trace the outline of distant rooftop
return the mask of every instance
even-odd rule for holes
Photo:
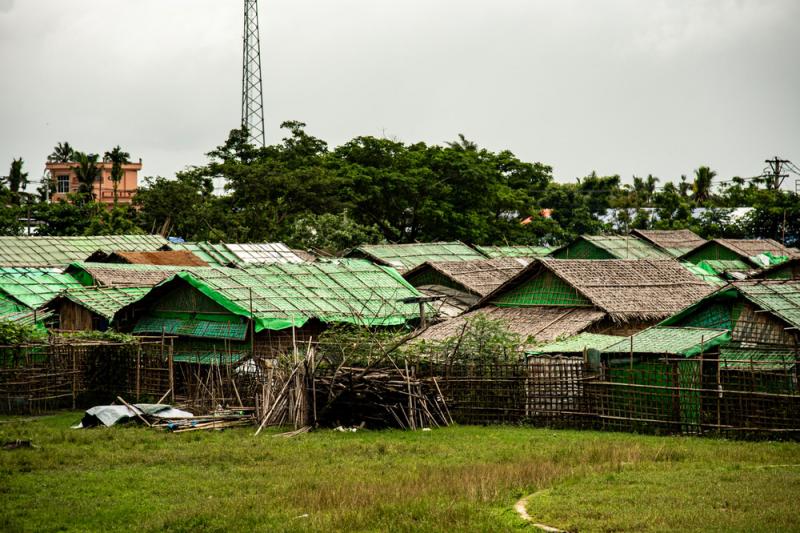
[[[84,260],[98,250],[131,251],[155,251],[167,243],[166,239],[158,235],[120,235],[114,236],[41,237],[4,236],[0,237],[0,266],[9,267],[26,267],[65,266],[72,262]]]

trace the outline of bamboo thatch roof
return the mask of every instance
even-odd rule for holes
[[[630,233],[653,244],[674,257],[679,257],[689,252],[702,245],[707,241],[690,230],[686,229],[679,230],[634,230]]]
[[[648,321],[663,319],[697,301],[713,291],[713,287],[695,276],[675,260],[574,260],[542,259],[532,264],[502,286],[482,299],[476,307],[498,301],[502,295],[517,287],[524,287],[524,283],[548,271],[567,284],[571,294],[553,294],[552,299],[555,306],[591,305],[607,313],[615,322],[628,322],[634,320]],[[529,291],[539,291],[537,295],[541,301],[541,291],[548,288],[535,286]],[[526,304],[522,302],[513,304],[517,306]]]
[[[162,250],[160,251],[137,252],[115,251],[110,253],[99,251],[88,258],[87,262],[115,263],[126,264],[160,265],[175,266],[208,266],[208,264],[193,253],[187,250]]]
[[[404,274],[404,278],[416,287],[415,279],[424,280],[431,273],[436,273],[447,279],[448,285],[461,289],[478,296],[485,296],[510,279],[528,265],[526,259],[504,258],[463,261],[429,261],[422,264]]]
[[[768,252],[775,256],[785,256],[790,257],[793,255],[792,251],[778,242],[772,239],[716,239],[715,242],[743,256],[748,258],[763,254]]]
[[[430,326],[418,338],[419,340],[434,341],[440,341],[459,336],[464,328],[467,320],[475,317],[480,314],[489,319],[505,321],[509,331],[517,334],[524,340],[549,341],[579,333],[604,317],[604,312],[589,308],[561,308],[541,306],[516,308],[506,307],[496,307],[491,305],[474,310],[455,318]]]
[[[136,264],[101,263],[76,262],[67,267],[66,272],[81,280],[83,284],[88,286],[111,287],[152,287],[169,277],[190,267]]]

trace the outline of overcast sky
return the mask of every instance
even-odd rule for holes
[[[262,62],[268,143],[280,140],[282,120],[306,121],[309,132],[336,146],[358,135],[386,136],[409,142],[445,143],[461,134],[492,150],[509,149],[524,160],[552,164],[557,180],[572,180],[593,171],[623,176],[654,174],[672,180],[706,163],[724,178],[760,174],[765,158],[778,154],[800,164],[800,1],[618,0],[260,0]],[[38,178],[54,144],[66,140],[82,151],[101,153],[117,144],[144,161],[144,175],[172,176],[184,166],[205,163],[204,153],[221,143],[240,120],[242,0],[0,0],[0,175],[4,175],[13,157],[24,157],[31,177]]]

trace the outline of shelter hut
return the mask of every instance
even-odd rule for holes
[[[611,418],[626,409],[626,416],[643,425],[660,426],[689,433],[699,432],[699,428],[712,422],[716,411],[712,406],[713,400],[709,394],[705,399],[700,392],[705,389],[717,389],[708,383],[723,347],[731,341],[730,330],[717,328],[657,326],[650,328],[605,347],[602,351],[602,362],[599,369],[600,381],[613,385],[597,387],[598,416]],[[625,384],[621,388],[612,384]]]
[[[142,298],[118,311],[114,319],[118,328],[138,334],[167,334],[175,336],[175,361],[214,361],[225,355],[230,359],[238,360],[251,354],[268,359],[316,339],[325,328],[332,324],[346,324],[363,327],[404,327],[420,318],[418,303],[404,303],[402,300],[420,298],[420,294],[394,271],[363,261],[347,261],[321,263],[281,264],[245,269],[206,268],[177,273],[156,286]]]
[[[434,304],[440,316],[449,317],[457,316],[476,303],[482,297],[487,295],[523,269],[529,263],[523,259],[507,258],[447,262],[428,261],[406,272],[403,277],[424,295],[441,298]]]
[[[98,251],[85,260],[88,262],[93,262],[119,264],[133,264],[156,265],[181,266],[191,266],[195,267],[208,266],[208,263],[202,260],[198,256],[187,250],[160,250],[149,252],[130,252],[116,251],[112,252]]]
[[[464,315],[430,327],[419,336],[424,340],[443,340],[459,333],[466,321],[479,314],[507,321],[509,330],[519,334],[530,344],[536,341],[550,341],[584,332],[627,335],[655,324],[714,290],[709,284],[697,278],[675,260],[572,260],[540,259],[525,268],[514,277],[483,298]]]
[[[707,327],[730,330],[732,334],[732,341],[757,350],[759,346],[767,347],[771,346],[794,349],[800,337],[800,280],[767,280],[754,280],[736,281],[714,292],[665,320],[661,325],[685,327]]]
[[[241,244],[194,242],[186,242],[184,243],[170,243],[163,248],[178,251],[189,251],[211,266],[231,266],[279,264],[300,264],[306,261],[283,243],[251,243]]]
[[[362,245],[349,251],[346,257],[367,259],[377,264],[391,267],[402,273],[412,269],[427,261],[444,262],[462,261],[486,259],[484,255],[472,248],[458,241],[448,242],[397,244]]]
[[[473,247],[487,257],[492,259],[499,258],[536,258],[548,256],[556,247],[541,246],[523,245],[489,246],[476,246]]]
[[[553,251],[550,256],[560,259],[623,259],[627,260],[646,259],[659,260],[670,259],[674,257],[647,241],[638,238],[632,235],[621,236],[617,235],[603,235],[599,236],[583,235],[572,242]]]
[[[43,309],[52,312],[57,319],[51,322],[57,329],[73,331],[104,331],[108,330],[115,313],[120,309],[144,296],[151,287],[110,287],[106,288],[92,287],[81,287],[66,290],[60,293],[44,305]]]
[[[688,229],[672,230],[642,230],[636,229],[629,232],[634,236],[646,241],[675,258],[683,256],[707,242],[707,240]]]
[[[790,249],[771,239],[714,239],[681,256],[682,259],[707,268],[719,274],[734,279],[743,279],[750,276],[752,271],[781,263],[794,256]]]
[[[75,261],[82,261],[98,250],[137,251],[155,251],[166,244],[167,240],[158,235],[118,235],[120,236],[64,237],[34,237],[6,236],[0,237],[0,266],[11,267],[64,267]]]

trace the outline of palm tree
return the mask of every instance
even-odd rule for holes
[[[114,204],[116,207],[118,196],[118,183],[122,180],[123,174],[122,165],[130,162],[129,160],[130,154],[122,150],[118,144],[116,147],[104,154],[104,161],[110,162],[112,163],[111,178],[113,185],[113,198]]]
[[[15,205],[19,205],[20,201],[20,189],[24,190],[28,183],[28,173],[23,171],[24,160],[21,158],[13,159],[10,168],[9,175],[5,177],[3,181],[7,183],[8,187],[12,194],[11,195],[12,201]]]
[[[698,205],[708,200],[711,194],[711,187],[713,178],[718,174],[707,166],[702,166],[695,170],[695,178],[692,186],[693,194],[693,198]]]
[[[74,160],[75,151],[67,141],[63,143],[58,143],[55,147],[53,152],[48,157],[48,162],[61,163],[68,163]]]
[[[83,200],[93,197],[93,184],[101,177],[101,168],[97,165],[98,159],[98,154],[87,154],[80,152],[74,152],[73,157],[75,164],[72,168],[79,184],[78,189],[78,193]]]

